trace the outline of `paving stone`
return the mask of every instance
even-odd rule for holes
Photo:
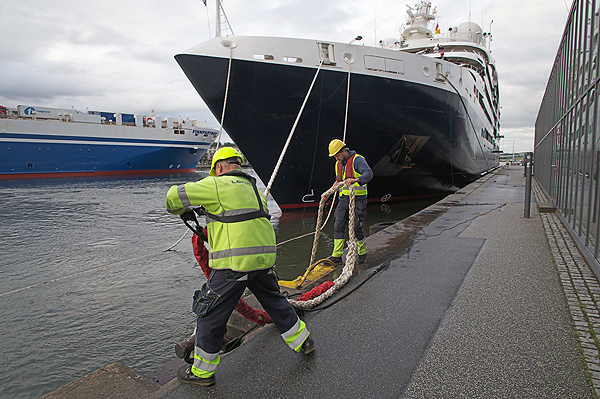
[[[586,342],[580,342],[581,347],[585,349],[588,349],[596,351],[597,354],[598,350],[598,349],[595,344]]]
[[[590,371],[590,373],[592,376],[594,382],[596,382],[596,381],[600,382],[600,372]],[[595,384],[594,386],[596,386]]]
[[[600,365],[593,363],[587,363],[587,367],[592,371],[600,372]]]
[[[600,359],[597,357],[590,357],[586,356],[585,358],[586,362],[596,364],[600,366]]]

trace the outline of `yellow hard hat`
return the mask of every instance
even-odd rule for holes
[[[244,163],[244,159],[242,155],[235,149],[231,147],[223,147],[217,151],[216,151],[212,159],[211,168],[209,174],[211,176],[216,176],[215,170],[215,166],[218,161],[225,160],[229,160],[233,163],[239,163],[240,165]]]
[[[335,139],[330,142],[329,147],[329,156],[332,157],[334,156],[346,146],[346,144],[342,141],[338,139]]]

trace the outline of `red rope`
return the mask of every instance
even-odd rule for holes
[[[334,281],[327,281],[307,292],[301,295],[299,301],[305,301],[313,299],[327,291],[330,288],[334,285]]]
[[[264,311],[255,309],[251,306],[242,298],[240,298],[235,308],[238,313],[245,318],[261,326],[272,323],[272,321],[268,314]],[[209,253],[204,244],[204,241],[199,238],[195,233],[192,237],[193,252],[202,270],[208,279],[212,270],[208,265],[208,257]],[[207,232],[205,228],[203,232],[205,236],[207,236]]]

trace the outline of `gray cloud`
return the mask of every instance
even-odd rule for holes
[[[167,116],[185,115],[218,125],[173,59],[174,55],[214,36],[214,0],[208,0],[209,8],[200,1],[174,0],[168,3],[157,0],[139,2],[58,0],[54,1],[31,0],[26,2],[0,2],[0,13],[4,16],[0,34],[5,40],[0,41],[0,100],[2,105],[15,106],[20,103],[43,106],[86,108],[146,113],[153,108]],[[440,26],[444,29],[470,19],[478,23],[487,31],[492,18],[493,41],[491,47],[498,66],[500,81],[503,135],[516,142],[515,149],[520,151],[533,149],[533,126],[568,13],[563,0],[530,0],[526,3],[516,0],[472,2],[468,0],[436,0]],[[360,33],[365,45],[372,45],[379,39],[399,36],[399,29],[405,21],[405,4],[390,0],[367,2],[360,0],[256,0],[224,0],[225,9],[236,34],[298,37],[347,42]]]

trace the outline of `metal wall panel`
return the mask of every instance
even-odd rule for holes
[[[596,272],[600,274],[599,224],[600,208],[600,125],[599,77],[600,15],[599,0],[575,0],[572,6],[536,120],[534,158],[536,178],[556,206],[559,216],[567,226],[586,258]]]

